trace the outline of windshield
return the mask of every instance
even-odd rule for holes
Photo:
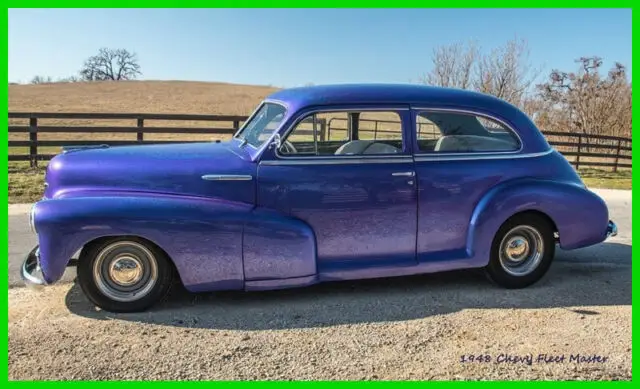
[[[264,144],[264,143],[278,127],[281,123],[284,117],[286,110],[283,106],[273,103],[264,103],[251,119],[246,123],[236,137],[257,148]]]

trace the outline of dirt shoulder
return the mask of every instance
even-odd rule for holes
[[[535,286],[524,290],[507,291],[492,286],[475,272],[459,272],[405,278],[324,284],[304,289],[255,293],[233,292],[199,295],[176,291],[168,301],[152,311],[138,314],[113,314],[97,311],[88,303],[75,284],[56,285],[38,293],[21,287],[9,290],[9,379],[83,379],[87,380],[122,379],[164,380],[169,379],[485,379],[631,379],[631,264],[618,262],[580,263],[566,256],[552,266],[550,274]],[[483,356],[483,362],[461,362],[461,355]]]

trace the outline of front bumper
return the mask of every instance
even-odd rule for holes
[[[611,220],[609,220],[607,230],[607,238],[616,236],[618,232],[617,225]]]
[[[26,257],[23,263],[21,270],[21,277],[27,286],[32,288],[39,289],[47,285],[47,284],[43,277],[39,262],[39,247],[37,244],[29,253]]]

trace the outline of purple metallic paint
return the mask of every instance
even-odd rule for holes
[[[419,186],[418,249],[418,257],[425,261],[432,257],[437,258],[441,253],[454,252],[463,249],[469,252],[475,247],[467,242],[470,232],[473,233],[474,221],[472,215],[485,209],[484,202],[496,196],[518,196],[518,203],[509,208],[502,204],[489,212],[492,218],[500,220],[500,224],[517,211],[536,210],[547,214],[565,233],[560,235],[560,243],[563,248],[570,247],[574,234],[581,236],[588,235],[590,226],[581,227],[576,230],[563,227],[568,223],[573,223],[575,206],[584,202],[583,206],[594,205],[596,210],[604,208],[600,200],[593,205],[593,195],[583,189],[579,178],[575,172],[557,152],[533,158],[512,159],[443,161],[436,163],[431,161],[417,162],[415,167]],[[497,228],[478,239],[490,243]],[[554,202],[571,212],[561,214],[555,207]],[[606,230],[607,220],[606,211],[604,223],[596,218]],[[566,203],[561,196],[570,196],[572,202]],[[525,186],[528,181],[536,184]],[[484,265],[484,261],[480,260],[479,265]],[[506,217],[502,217],[502,212],[506,212]],[[502,194],[508,189],[508,194]]]
[[[316,242],[314,233],[311,227],[298,219],[285,216],[277,212],[257,208],[245,225],[244,232],[243,253],[245,281],[252,281],[273,280],[314,276],[317,272],[315,259],[316,255]]]
[[[231,198],[235,201],[254,204],[255,181],[219,182],[204,182],[201,177],[207,174],[226,174],[255,175],[255,164],[251,162],[247,154],[243,155],[241,149],[231,147],[230,143],[208,143],[130,146],[74,151],[59,155],[52,159],[46,173],[47,188],[44,194],[46,198],[76,196],[75,191],[85,192],[89,190],[108,192],[112,190],[172,194],[210,198]]]
[[[266,100],[279,102],[288,108],[279,135],[310,111],[320,108],[399,108],[405,141],[401,160],[384,163],[353,162],[354,158],[330,157],[328,164],[284,164],[267,142],[260,148],[242,147],[236,138],[228,142],[120,147],[74,151],[55,157],[47,170],[45,199],[35,205],[35,223],[39,237],[41,269],[48,284],[59,280],[72,254],[94,238],[134,234],[160,246],[174,263],[185,287],[192,291],[231,289],[261,290],[308,285],[323,281],[405,275],[484,266],[488,262],[491,243],[500,225],[515,213],[526,211],[543,212],[558,228],[561,248],[572,249],[599,243],[605,239],[608,217],[607,207],[599,197],[584,188],[575,171],[559,153],[549,151],[548,143],[525,114],[499,99],[469,92],[420,86],[345,85],[290,89],[273,94]],[[512,158],[422,161],[417,151],[413,108],[457,108],[495,116],[517,130],[524,148]],[[207,174],[249,175],[251,181],[205,181],[201,177]],[[415,177],[393,176],[397,172],[415,172]],[[530,158],[516,158],[533,153],[541,154]]]
[[[162,248],[174,262],[183,283],[190,291],[243,288],[242,243],[242,230],[253,209],[251,205],[228,201],[176,196],[152,196],[136,193],[115,192],[96,196],[81,196],[40,201],[36,206],[36,221],[39,237],[42,270],[47,282],[52,283],[61,277],[72,254],[93,239],[105,236],[133,235],[147,239]]]

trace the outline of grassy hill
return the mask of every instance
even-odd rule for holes
[[[119,82],[66,83],[28,85],[9,85],[8,107],[10,111],[86,112],[107,112],[111,113],[126,112],[140,113],[215,114],[248,115],[260,100],[278,89],[274,87],[205,82],[169,81],[123,81]]]

